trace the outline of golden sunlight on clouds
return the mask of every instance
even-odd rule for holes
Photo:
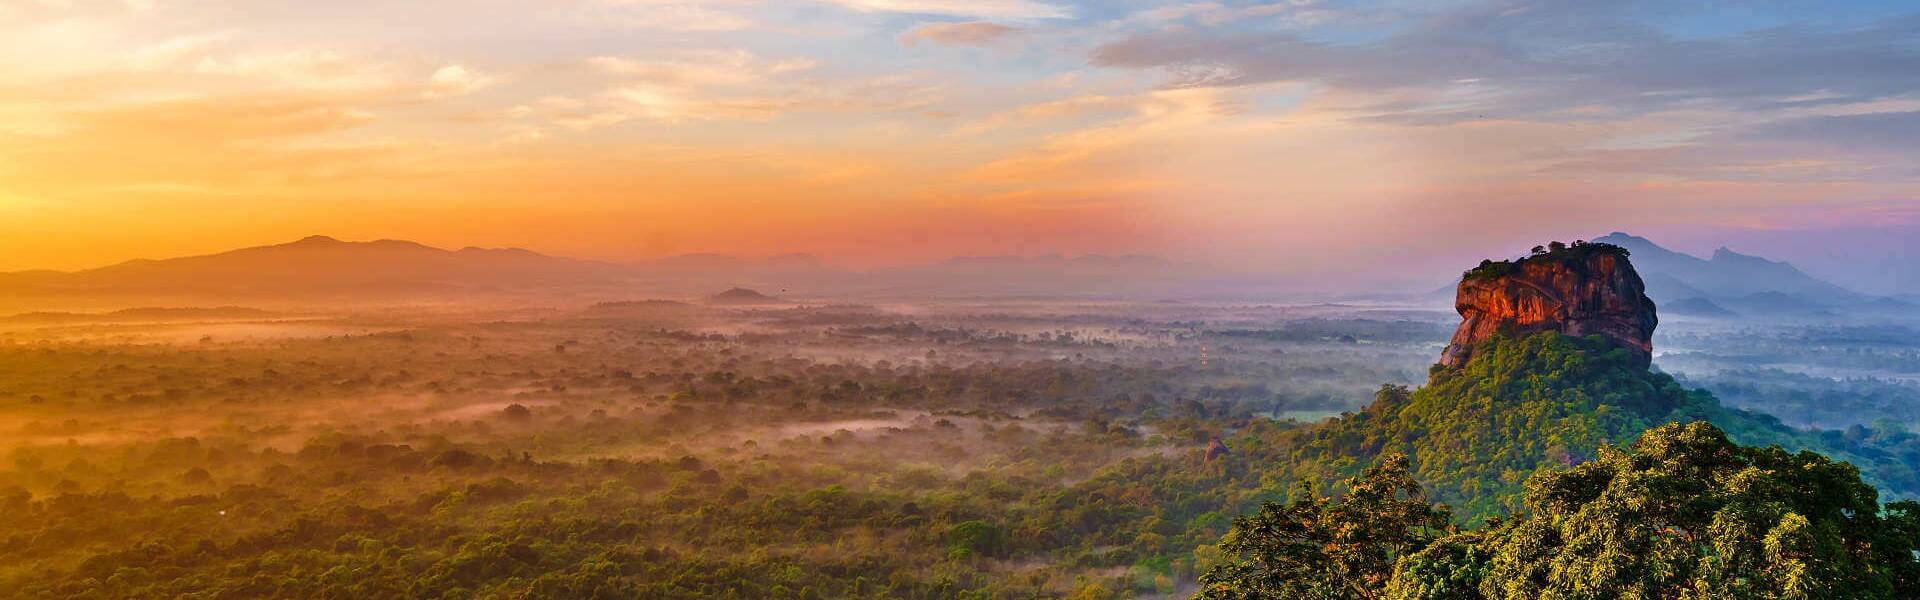
[[[830,0],[772,4],[747,0],[442,0],[284,4],[97,0],[37,0],[0,6],[0,270],[85,267],[136,257],[173,255],[327,234],[350,238],[399,237],[447,245],[512,245],[595,258],[628,259],[680,252],[819,253],[846,264],[879,264],[1009,252],[1152,253],[1261,263],[1280,270],[1312,268],[1329,246],[1358,257],[1446,235],[1437,229],[1387,223],[1452,223],[1536,236],[1572,214],[1613,224],[1755,222],[1746,207],[1785,208],[1908,197],[1914,178],[1895,167],[1899,144],[1852,144],[1847,153],[1808,152],[1821,135],[1853,135],[1846,117],[1889,119],[1914,110],[1913,99],[1788,89],[1780,108],[1740,109],[1775,98],[1653,104],[1645,94],[1609,99],[1569,90],[1529,88],[1416,63],[1423,53],[1378,57],[1389,44],[1338,55],[1286,32],[1342,22],[1339,12],[1305,3],[1144,8],[1138,11],[1054,1]],[[1785,132],[1768,139],[1740,138],[1743,127]],[[1454,38],[1410,36],[1407,45]]]

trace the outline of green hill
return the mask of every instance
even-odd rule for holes
[[[1685,389],[1671,377],[1636,366],[1629,352],[1602,338],[1543,332],[1521,337],[1497,335],[1476,348],[1469,363],[1457,369],[1435,366],[1424,388],[1384,387],[1368,409],[1318,426],[1276,430],[1256,428],[1238,446],[1273,462],[1263,481],[1339,481],[1337,499],[1320,497],[1311,483],[1240,517],[1215,548],[1227,556],[1203,576],[1200,597],[1211,599],[1316,598],[1472,599],[1481,598],[1909,598],[1920,591],[1920,503],[1880,501],[1915,496],[1912,435],[1865,429],[1835,432],[1789,428],[1770,416],[1722,407],[1709,392]]]
[[[1500,336],[1483,344],[1468,364],[1459,369],[1434,368],[1427,385],[1416,390],[1386,385],[1367,409],[1316,427],[1282,432],[1265,442],[1284,450],[1289,474],[1330,481],[1353,475],[1383,453],[1403,453],[1409,457],[1411,474],[1428,487],[1434,499],[1451,505],[1460,516],[1475,521],[1491,516],[1522,513],[1525,480],[1534,473],[1569,467],[1592,459],[1603,446],[1632,444],[1644,431],[1665,423],[1712,422],[1740,444],[1815,451],[1859,466],[1868,482],[1899,498],[1920,495],[1920,483],[1909,465],[1920,440],[1902,431],[1823,431],[1794,429],[1770,416],[1724,407],[1707,391],[1685,389],[1670,376],[1635,366],[1627,352],[1598,337],[1576,338],[1548,331],[1521,337]]]

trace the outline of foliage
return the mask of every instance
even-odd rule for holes
[[[1239,518],[1219,546],[1235,558],[1203,575],[1200,599],[1382,599],[1401,600],[1677,598],[1912,598],[1920,591],[1920,504],[1902,501],[1881,507],[1876,491],[1850,466],[1813,453],[1739,446],[1711,423],[1668,424],[1648,432],[1629,448],[1603,447],[1598,458],[1566,470],[1541,472],[1527,480],[1527,516],[1512,521],[1494,519],[1480,529],[1441,535],[1448,523],[1445,507],[1425,504],[1399,456],[1390,456],[1348,485],[1347,497],[1337,500],[1305,496],[1286,505],[1268,503],[1256,514]]]
[[[1536,246],[1528,256],[1516,259],[1499,261],[1485,260],[1475,267],[1463,273],[1463,280],[1483,280],[1496,278],[1518,271],[1523,265],[1531,263],[1578,263],[1600,254],[1607,254],[1623,258],[1629,255],[1628,249],[1612,244],[1577,240],[1570,245],[1556,241],[1544,246]]]
[[[1200,578],[1204,589],[1197,597],[1215,600],[1266,598],[1296,598],[1307,599],[1376,598],[1390,576],[1396,560],[1423,547],[1449,525],[1450,516],[1446,508],[1427,504],[1419,484],[1409,477],[1405,456],[1387,455],[1361,477],[1346,481],[1347,494],[1339,501],[1316,497],[1306,483],[1290,504],[1265,503],[1256,514],[1236,518],[1232,531],[1219,544],[1221,550],[1241,558],[1216,566]]]
[[[1679,387],[1671,378],[1648,373],[1602,338],[1574,338],[1548,331],[1518,338],[1499,336],[1485,344],[1461,370],[1435,369],[1428,385],[1416,390],[1386,385],[1365,411],[1298,435],[1306,439],[1293,440],[1295,463],[1341,464],[1341,457],[1404,452],[1410,459],[1412,476],[1429,485],[1436,499],[1452,505],[1471,520],[1518,511],[1524,478],[1543,469],[1565,466],[1590,457],[1603,445],[1626,443],[1655,423],[1691,418],[1691,411],[1712,400]]]
[[[1920,592],[1920,512],[1920,504],[1896,502],[1881,510],[1875,490],[1861,481],[1854,468],[1810,452],[1789,453],[1776,447],[1758,448],[1735,445],[1711,423],[1669,424],[1648,432],[1632,449],[1605,448],[1598,459],[1564,471],[1538,474],[1527,483],[1528,518],[1444,541],[1402,561],[1387,592],[1390,598],[1909,598]]]
[[[951,324],[811,323],[820,316],[780,310],[746,333],[717,335],[605,320],[433,325],[392,333],[283,338],[176,345],[107,341],[0,343],[0,598],[245,598],[775,597],[974,598],[1101,597],[1181,593],[1197,579],[1196,550],[1227,531],[1229,516],[1258,505],[1260,471],[1244,460],[1198,461],[1205,444],[1261,410],[1350,402],[1351,392],[1325,384],[1332,378],[1381,379],[1386,371],[1361,366],[1382,350],[1333,341],[1217,341],[1209,368],[1199,369],[1179,345],[1128,347],[1077,331],[1017,332]],[[1275,362],[1266,348],[1328,348]],[[1134,336],[1163,335],[1121,320]]]
[[[1421,390],[1377,383],[1417,380],[1442,329],[1410,320],[1273,319],[1249,306],[1218,320],[1046,314],[907,320],[844,309],[757,311],[740,324],[677,328],[598,315],[584,321],[445,323],[380,333],[184,343],[140,343],[75,329],[91,341],[0,341],[0,589],[0,598],[202,597],[511,598],[797,597],[988,598],[1179,596],[1194,592],[1199,575],[1244,557],[1217,544],[1240,516],[1317,499],[1300,481],[1331,482],[1318,523],[1372,523],[1342,508],[1386,455],[1405,454],[1404,478],[1472,524],[1523,513],[1526,477],[1589,460],[1663,422],[1714,421],[1735,441],[1820,450],[1863,467],[1866,480],[1899,495],[1920,488],[1907,465],[1920,463],[1913,436],[1888,430],[1801,431],[1756,414],[1730,410],[1662,375],[1629,368],[1595,340],[1554,336],[1501,339],[1462,371],[1438,374]],[[1442,520],[1391,548],[1320,548],[1340,576],[1382,582],[1397,567],[1430,583],[1423,597],[1444,598],[1486,578],[1495,526],[1448,534]],[[1293,421],[1307,412],[1351,409],[1377,388],[1375,405],[1320,425]],[[1215,436],[1233,449],[1212,462],[1199,457]],[[1791,556],[1795,537],[1780,535],[1780,556]],[[1393,531],[1375,522],[1355,531]]]
[[[960,558],[975,556],[996,556],[1001,554],[1006,544],[1004,530],[982,520],[972,520],[957,524],[950,528],[943,537],[948,549],[949,556]]]
[[[1739,443],[1815,451],[1865,467],[1865,480],[1903,497],[1920,492],[1920,478],[1911,467],[1920,456],[1920,437],[1898,431],[1872,434],[1794,429],[1766,415],[1724,407],[1708,392],[1686,389],[1673,378],[1635,365],[1628,354],[1598,336],[1578,338],[1553,332],[1540,332],[1520,337],[1498,335],[1483,344],[1468,364],[1458,369],[1433,369],[1429,384],[1416,390],[1384,385],[1369,408],[1319,427],[1281,431],[1261,443],[1286,447],[1286,465],[1277,468],[1294,477],[1349,476],[1357,471],[1356,462],[1385,453],[1406,453],[1414,477],[1469,522],[1523,512],[1524,482],[1531,474],[1590,461],[1602,446],[1629,444],[1648,429],[1665,423],[1713,422]],[[1244,441],[1232,445],[1237,449],[1261,445]]]

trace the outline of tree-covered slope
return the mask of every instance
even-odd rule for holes
[[[1387,454],[1363,475],[1346,480],[1346,495],[1334,500],[1305,493],[1285,504],[1267,503],[1258,511],[1238,518],[1217,547],[1228,555],[1202,576],[1198,598],[1209,600],[1479,600],[1655,598],[1911,598],[1920,592],[1920,518],[1912,501],[1881,505],[1877,493],[1852,466],[1814,453],[1737,445],[1709,422],[1655,427],[1629,448],[1604,447],[1595,459],[1570,469],[1538,473],[1526,481],[1526,514],[1468,530],[1448,525],[1446,508],[1431,505],[1401,454]]]
[[[1291,474],[1329,480],[1353,475],[1382,453],[1406,453],[1413,476],[1430,487],[1433,499],[1452,505],[1458,514],[1471,520],[1523,511],[1524,481],[1535,472],[1575,465],[1594,458],[1601,446],[1630,444],[1646,430],[1665,423],[1709,421],[1724,429],[1736,442],[1752,445],[1778,445],[1791,450],[1811,450],[1860,466],[1869,482],[1903,498],[1920,491],[1910,465],[1920,441],[1903,432],[1825,432],[1793,429],[1766,415],[1725,408],[1706,391],[1686,389],[1669,376],[1634,365],[1631,354],[1598,337],[1576,338],[1548,331],[1521,337],[1498,336],[1482,344],[1470,362],[1459,369],[1435,368],[1427,385],[1416,390],[1386,385],[1369,408],[1318,427],[1280,432],[1269,441],[1283,445]]]
[[[1455,598],[1911,598],[1920,592],[1920,564],[1914,555],[1920,532],[1911,501],[1881,507],[1876,489],[1864,483],[1854,467],[1811,452],[1790,453],[1779,448],[1738,446],[1710,423],[1669,424],[1651,431],[1631,449],[1604,448],[1598,459],[1564,471],[1542,473],[1527,482],[1527,518],[1447,538],[1400,561],[1387,597],[1400,600]]]

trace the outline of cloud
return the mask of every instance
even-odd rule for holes
[[[998,112],[981,119],[968,122],[955,131],[962,135],[973,135],[1034,122],[1078,117],[1098,113],[1117,113],[1136,109],[1139,99],[1096,95],[1087,95],[1029,104]]]
[[[598,5],[590,7],[581,15],[592,22],[629,28],[679,32],[708,33],[742,31],[756,28],[762,25],[754,19],[738,11],[736,5],[744,3],[733,0],[595,0]]]
[[[1842,149],[1905,152],[1920,152],[1920,111],[1854,114],[1799,117],[1760,125],[1742,133],[1740,137],[1747,140],[1776,141],[1825,145]]]
[[[1226,90],[1214,87],[1159,91],[1123,100],[1100,97],[1088,97],[1029,106],[1006,114],[1009,119],[1052,117],[1122,107],[1132,111],[1124,118],[1070,131],[1048,135],[1041,143],[988,163],[972,171],[969,176],[985,181],[1035,181],[1064,180],[1090,175],[1103,178],[1114,176],[1113,166],[1136,160],[1139,154],[1161,145],[1156,142],[1203,136],[1205,128],[1233,114],[1236,109]]]
[[[496,81],[496,77],[456,64],[450,64],[437,69],[428,77],[429,97],[459,96],[466,95],[493,85]]]
[[[982,46],[1020,30],[1019,28],[983,21],[954,23],[926,23],[913,28],[897,38],[902,46],[913,46],[922,41],[935,44],[954,46]]]
[[[338,51],[322,48],[245,48],[222,51],[209,44],[174,56],[173,68],[183,67],[192,74],[242,78],[263,82],[280,89],[295,88],[322,90],[362,90],[393,87],[402,79],[401,69],[394,65],[379,61],[363,60]]]
[[[1252,20],[1271,19],[1284,26],[1307,26],[1323,24],[1341,15],[1338,11],[1318,6],[1316,0],[1284,0],[1248,5],[1230,6],[1215,2],[1184,3],[1150,8],[1131,15],[1128,20],[1151,23],[1193,22],[1207,26],[1217,26]]]
[[[376,115],[333,99],[311,94],[286,94],[272,97],[188,99],[120,105],[104,109],[75,111],[65,115],[67,130],[55,135],[14,140],[0,151],[0,161],[13,169],[0,169],[0,177],[16,190],[51,198],[102,198],[202,190],[270,196],[311,183],[359,178],[393,177],[410,170],[409,161],[391,144],[353,143],[336,137],[377,124]]]
[[[1920,46],[1912,42],[1920,15],[1848,27],[1795,25],[1713,37],[1678,38],[1620,4],[1562,0],[1547,2],[1481,2],[1418,20],[1377,42],[1335,43],[1293,32],[1232,27],[1171,27],[1134,34],[1096,49],[1091,60],[1098,66],[1164,70],[1172,87],[1247,85],[1275,81],[1313,82],[1386,100],[1381,105],[1353,107],[1410,122],[1449,123],[1484,116],[1562,120],[1620,117],[1707,103],[1734,110],[1761,110],[1807,104],[1856,102],[1920,92]],[[1593,105],[1609,108],[1608,114],[1570,114],[1563,111]],[[1478,92],[1476,97],[1462,98],[1460,92]]]
[[[642,84],[617,88],[608,92],[606,96],[615,100],[625,116],[670,123],[693,120],[726,119],[762,119],[774,116],[793,106],[793,101],[779,98],[761,98],[745,97],[721,98],[699,97],[656,86]]]
[[[1024,0],[818,0],[861,12],[884,12],[1026,20],[1066,18],[1072,15],[1067,9],[1054,5]]]
[[[769,61],[745,49],[692,49],[672,52],[663,57],[647,58],[631,58],[612,56],[599,56],[588,59],[588,64],[602,71],[657,85],[689,87],[738,86],[763,83],[777,76],[794,74],[813,69],[818,65],[817,61],[802,56]]]
[[[599,71],[616,76],[621,83],[601,94],[595,106],[574,107],[555,122],[573,129],[586,129],[638,119],[665,123],[717,119],[761,119],[773,117],[796,105],[818,88],[800,75],[817,67],[817,61],[802,57],[767,59],[744,49],[680,50],[661,57],[635,58],[604,56],[589,58],[588,64]]]
[[[632,121],[675,123],[732,119],[763,120],[797,112],[836,113],[872,118],[882,113],[924,109],[942,99],[950,83],[933,72],[872,75],[822,74],[814,72],[820,63],[808,57],[767,58],[743,49],[677,50],[653,57],[600,56],[585,60],[591,68],[612,77],[613,85],[587,98],[567,101],[572,107],[549,102],[527,107],[527,113],[548,115],[557,124],[574,129],[587,129]]]

